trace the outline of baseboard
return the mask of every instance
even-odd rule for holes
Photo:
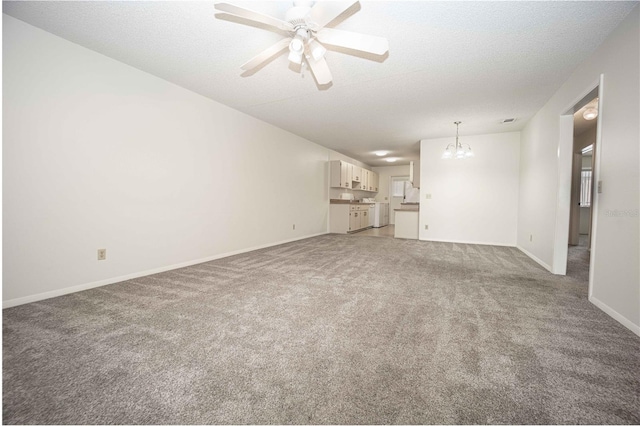
[[[507,244],[499,242],[489,242],[467,241],[461,240],[427,239],[420,239],[420,241],[438,242],[449,243],[461,244],[480,245],[494,246],[507,247],[515,247],[515,244]]]
[[[546,263],[525,249],[520,246],[516,246],[516,249],[517,248],[530,258],[550,272],[553,273],[552,270],[551,266]]]
[[[280,241],[224,253],[171,265],[152,269],[107,279],[41,293],[33,295],[3,301],[2,306],[3,309],[43,300],[64,295],[133,279],[181,268],[248,252],[292,242],[328,234],[328,231],[319,233]]]
[[[606,304],[595,297],[590,295],[589,300],[590,302],[624,326],[637,335],[640,336],[640,326],[635,324],[625,317]]]

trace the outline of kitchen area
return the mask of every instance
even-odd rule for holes
[[[403,186],[395,189],[393,201],[397,201],[397,191],[403,191],[399,208],[395,202],[392,209],[389,199],[393,190],[390,175],[383,172],[378,173],[355,164],[340,160],[329,161],[330,185],[330,208],[329,212],[330,232],[334,233],[351,234],[355,236],[371,236],[414,239],[418,237],[419,189],[413,187],[412,181],[406,180],[402,182]],[[410,176],[413,171],[413,162],[409,168]],[[382,167],[377,170],[386,169]]]

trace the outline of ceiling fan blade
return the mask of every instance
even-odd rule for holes
[[[311,21],[316,24],[318,29],[323,28],[344,15],[349,16],[360,9],[359,1],[317,1],[311,10]]]
[[[264,14],[227,3],[217,3],[213,6],[218,10],[228,13],[247,19],[264,24],[275,27],[281,30],[288,31],[293,31],[294,29],[293,25],[287,22]]]
[[[324,58],[321,58],[317,61],[314,60],[312,56],[306,57],[306,58],[310,68],[315,78],[318,85],[321,86],[329,84],[332,82],[332,76],[326,61]]]
[[[248,71],[258,66],[284,51],[289,45],[291,38],[285,38],[265,50],[241,66],[241,69]]]
[[[366,52],[376,55],[383,55],[388,52],[389,48],[388,42],[385,38],[330,28],[324,28],[316,34],[317,39],[323,44]]]

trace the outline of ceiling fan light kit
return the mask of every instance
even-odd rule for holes
[[[311,55],[315,61],[318,61],[323,58],[327,51],[328,50],[314,39],[311,39],[308,44],[310,52],[311,50]]]
[[[303,60],[309,66],[319,86],[327,86],[332,83],[332,76],[325,59],[327,46],[347,49],[346,53],[357,55],[360,53],[382,57],[388,53],[388,41],[384,38],[331,28],[330,25],[359,5],[359,1],[326,1],[322,2],[302,1],[294,1],[292,6],[285,15],[285,21],[280,19],[227,3],[216,3],[215,8],[222,12],[260,24],[267,29],[274,30],[280,33],[286,32],[289,36],[265,50],[240,67],[244,70],[250,71],[260,66],[285,51],[287,46],[289,51],[288,60],[292,63],[303,66]]]

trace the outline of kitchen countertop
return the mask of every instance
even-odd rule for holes
[[[371,203],[361,202],[357,200],[350,200],[334,199],[330,199],[330,204],[349,204],[368,205],[372,205],[375,203]]]

